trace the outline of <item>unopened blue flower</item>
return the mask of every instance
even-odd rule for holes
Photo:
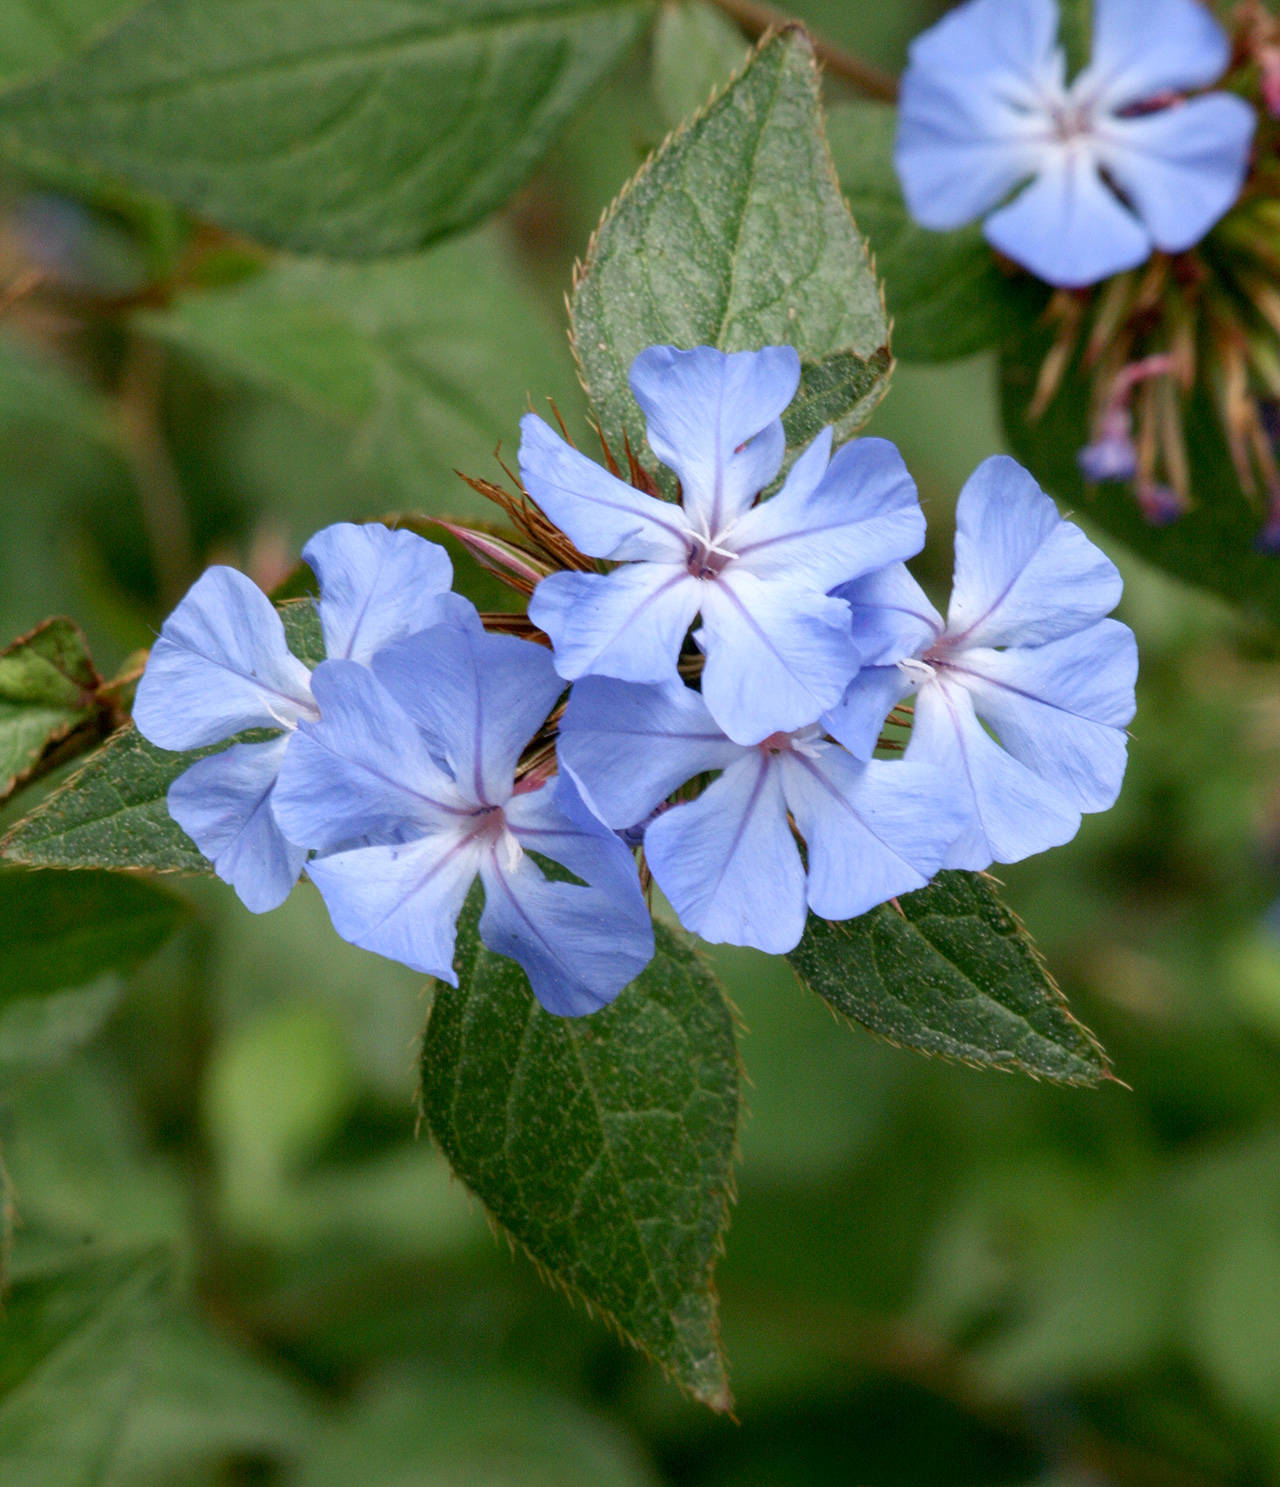
[[[133,711],[137,728],[152,744],[175,751],[207,747],[250,729],[280,729],[280,736],[261,743],[241,743],[194,764],[171,785],[167,797],[170,813],[252,912],[264,912],[283,902],[299,875],[308,850],[282,834],[270,808],[273,790],[294,731],[301,720],[318,716],[308,668],[289,651],[279,614],[259,588],[238,570],[216,565],[201,576],[165,622],[140,681]],[[407,531],[342,523],[317,532],[302,553],[319,578],[321,595],[317,606],[328,655],[366,664],[385,644],[440,621],[466,602],[448,592],[453,572],[445,550]]]
[[[1237,200],[1247,168],[1256,115],[1242,99],[1222,91],[1186,100],[1180,95],[1215,82],[1228,66],[1231,44],[1200,0],[1094,0],[1092,60],[1068,87],[1056,0],[967,0],[913,42],[902,83],[895,161],[911,215],[923,226],[949,230],[983,217],[986,237],[996,248],[1052,285],[1081,287],[1142,263],[1154,248],[1177,253],[1193,246]]]
[[[321,716],[299,721],[288,769],[276,787],[273,809],[287,836],[318,849],[308,869],[342,938],[457,985],[452,963],[457,916],[478,873],[486,894],[479,935],[488,947],[521,963],[541,1004],[562,1016],[588,1014],[608,1002],[641,971],[654,952],[652,928],[631,853],[582,806],[570,781],[560,778],[526,791],[513,777],[522,749],[544,721],[563,685],[545,648],[507,636],[489,635],[476,622],[438,626],[380,651],[370,669],[344,661],[325,661],[311,677]],[[552,881],[538,867],[534,854],[564,866],[578,882]]]
[[[682,784],[707,771],[722,772],[695,800],[675,804],[650,821],[644,833],[645,860],[684,925],[705,939],[785,954],[803,934],[807,908],[827,919],[849,919],[900,893],[925,886],[966,818],[947,774],[923,764],[860,762],[812,726],[771,736],[753,747],[734,743],[715,723],[702,697],[695,691],[588,677],[574,685],[560,729],[558,756],[597,816],[620,830],[642,820]],[[806,842],[808,867],[803,863],[787,813]]]
[[[796,461],[777,496],[756,505],[756,497],[778,474],[786,448],[780,416],[796,392],[800,371],[797,352],[785,346],[728,354],[704,346],[688,351],[656,345],[638,355],[629,375],[655,455],[681,479],[682,506],[643,494],[576,451],[532,413],[522,420],[521,475],[529,493],[583,553],[623,564],[606,575],[559,571],[541,581],[528,608],[531,618],[552,638],[557,669],[567,680],[595,674],[642,683],[678,683],[677,658],[689,625],[701,614],[697,640],[706,656],[701,689],[712,714],[731,739],[750,744],[778,730],[806,725],[841,696],[857,665],[848,645],[849,608],[827,592],[839,583],[919,551],[925,526],[913,484],[894,446],[881,439],[862,439],[846,445],[831,459],[831,430],[825,430]]]
[[[914,692],[914,720],[905,759],[942,766],[967,809],[968,823],[947,854],[945,866],[980,870],[995,862],[1012,862],[1069,840],[1079,828],[1081,813],[1107,809],[1118,795],[1126,763],[1126,726],[1133,716],[1137,656],[1132,631],[1106,616],[1120,598],[1122,581],[1112,562],[1073,524],[1064,520],[1028,473],[1006,456],[985,460],[966,483],[958,502],[954,587],[945,623],[903,566],[896,565],[843,589],[853,608],[856,642],[869,663],[853,682],[843,702],[823,719],[829,731],[860,757],[870,757],[889,707]]]

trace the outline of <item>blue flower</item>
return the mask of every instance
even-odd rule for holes
[[[896,162],[911,216],[929,229],[950,230],[981,217],[992,246],[1052,285],[1080,287],[1141,264],[1154,248],[1177,253],[1193,246],[1237,200],[1246,172],[1256,115],[1244,101],[1223,91],[1186,100],[1177,95],[1214,83],[1229,65],[1230,46],[1226,35],[1200,0],[1094,0],[1092,60],[1068,87],[1055,0],[968,0],[915,40],[902,82]],[[1031,182],[1005,206],[1000,203],[1027,181]]]
[[[589,677],[574,685],[560,730],[559,759],[597,816],[620,830],[641,821],[680,786],[706,771],[722,772],[696,799],[671,805],[649,821],[644,831],[645,860],[685,927],[705,938],[785,954],[803,935],[807,907],[829,920],[854,917],[895,895],[925,886],[966,819],[947,775],[923,764],[860,762],[811,725],[746,747],[727,738],[696,691]],[[808,849],[805,869],[788,814]]]
[[[318,849],[307,872],[323,896],[338,934],[355,944],[457,985],[452,962],[457,917],[477,873],[486,893],[479,935],[490,949],[519,961],[544,1007],[561,1015],[583,1015],[604,1005],[641,971],[654,952],[653,934],[633,858],[621,841],[591,816],[566,778],[526,790],[513,779],[522,749],[545,720],[563,685],[545,648],[512,637],[489,635],[475,622],[437,626],[379,652],[371,669],[346,661],[325,661],[311,677],[321,716],[300,720],[288,769],[275,788],[274,809],[286,836]],[[539,868],[534,855],[559,863],[579,882],[551,881]]]
[[[1133,716],[1137,656],[1130,629],[1105,617],[1119,600],[1122,583],[1117,569],[1080,529],[1064,519],[1026,471],[1002,455],[987,460],[972,474],[958,501],[954,587],[945,624],[905,568],[898,564],[841,590],[852,604],[857,645],[868,661],[840,705],[823,719],[829,731],[859,757],[870,757],[888,709],[907,693],[915,693],[912,733],[904,758],[944,768],[967,809],[968,823],[948,852],[944,866],[973,869],[1020,859],[1071,839],[1083,813],[1107,809],[1118,795],[1126,763],[1126,726]]]
[[[281,832],[271,809],[272,793],[298,722],[319,716],[307,667],[289,651],[280,617],[263,592],[239,571],[217,565],[200,577],[164,624],[138,686],[133,718],[142,736],[163,749],[184,750],[208,747],[249,729],[282,729],[279,736],[262,743],[241,743],[192,765],[169,787],[169,812],[251,911],[263,912],[281,904],[297,880],[308,851]],[[318,609],[328,655],[366,664],[387,643],[442,620],[466,602],[448,592],[453,573],[445,550],[407,531],[343,523],[317,532],[302,552],[321,582]]]
[[[529,606],[529,615],[552,639],[557,669],[568,680],[594,673],[632,682],[678,684],[677,659],[689,625],[701,614],[696,640],[706,656],[701,688],[712,715],[731,739],[749,745],[779,730],[805,726],[839,699],[858,664],[848,645],[849,610],[829,589],[920,550],[925,526],[912,481],[893,445],[870,438],[847,444],[831,458],[831,430],[823,431],[796,461],[781,491],[767,502],[755,500],[780,470],[786,447],[780,416],[796,392],[800,371],[797,352],[785,346],[728,354],[704,346],[687,352],[657,345],[637,356],[629,375],[655,455],[681,479],[681,507],[641,493],[577,452],[532,413],[523,419],[520,465],[524,485],[540,507],[585,554],[623,564],[608,574],[560,572],[543,579]]]

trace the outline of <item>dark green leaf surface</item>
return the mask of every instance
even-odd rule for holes
[[[8,84],[45,71],[66,60],[95,35],[136,5],[139,0],[6,0],[0,8],[0,84]]]
[[[1072,1017],[1060,992],[1044,968],[1029,937],[999,899],[988,879],[974,873],[944,872],[928,887],[877,909],[854,920],[832,923],[811,915],[803,939],[788,958],[801,981],[826,999],[837,1011],[895,1043],[980,1066],[1016,1070],[1065,1084],[1095,1084],[1107,1076],[1106,1058],[1090,1033]]]
[[[906,361],[941,361],[966,356],[995,344],[1005,332],[1010,312],[1008,280],[977,224],[954,232],[935,233],[915,224],[908,214],[892,160],[896,111],[882,104],[858,100],[832,109],[827,123],[833,158],[857,223],[867,235],[877,271],[885,286],[886,305],[892,320],[894,354]]]
[[[107,171],[239,232],[296,249],[359,256],[405,251],[479,220],[515,190],[593,86],[637,36],[648,6],[628,0],[373,0],[153,0],[83,56],[45,80],[0,99],[0,147],[17,156],[47,155]]]
[[[5,798],[49,750],[66,738],[74,729],[93,718],[97,710],[95,695],[100,680],[91,660],[83,634],[71,620],[59,617],[46,621],[0,653],[0,799]]]
[[[100,1487],[110,1473],[144,1357],[147,1337],[158,1315],[168,1263],[160,1253],[101,1255],[69,1267],[29,1275],[15,1285],[6,1305],[3,1348],[0,1352],[0,1481],[26,1487]]]
[[[439,986],[428,1026],[422,1061],[422,1106],[430,1128],[454,1170],[547,1275],[598,1311],[696,1398],[718,1410],[730,1407],[729,1389],[719,1340],[712,1270],[732,1188],[732,1159],[739,1108],[738,1071],[731,1015],[717,984],[683,938],[658,925],[658,953],[648,969],[610,1007],[585,1019],[558,1019],[539,1008],[518,965],[487,951],[479,941],[474,898],[460,922],[456,960],[460,989]]]
[[[667,140],[604,215],[578,276],[571,307],[573,340],[584,382],[606,434],[621,447],[624,430],[636,450],[643,448],[644,424],[627,384],[627,371],[637,353],[650,344],[711,345],[733,351],[783,343],[794,345],[824,388],[826,415],[844,438],[864,420],[883,388],[888,368],[886,318],[864,244],[840,194],[824,135],[813,52],[803,33],[793,28],[764,43],[741,76],[687,127]]]

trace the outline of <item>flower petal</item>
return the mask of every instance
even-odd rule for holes
[[[249,728],[291,726],[299,717],[316,714],[310,695],[310,672],[288,649],[282,622],[267,596],[242,572],[217,565],[204,572],[165,622],[139,683],[133,712],[138,729],[153,745],[180,751],[210,745]]]
[[[457,986],[452,963],[457,918],[477,870],[481,848],[455,832],[437,832],[402,844],[367,846],[311,860],[307,873],[323,897],[336,933],[349,942]]]
[[[514,796],[504,809],[505,822],[521,847],[557,862],[591,886],[608,894],[619,912],[646,924],[650,923],[632,850],[588,809],[571,778],[563,774],[539,789]]]
[[[702,584],[702,628],[696,637],[706,656],[701,692],[714,720],[735,743],[752,744],[777,731],[790,731],[813,724],[823,712],[839,703],[857,667],[858,659],[850,638],[848,606],[844,602],[780,580],[766,582],[733,565],[715,581]]]
[[[411,718],[424,730],[453,773],[459,790],[475,804],[501,805],[511,794],[515,768],[523,749],[544,721],[564,686],[545,647],[516,637],[488,634],[478,626],[441,625],[389,647],[377,656],[372,670]]]
[[[738,555],[733,566],[763,578],[786,577],[824,593],[841,584],[918,552],[924,543],[925,521],[913,482],[895,445],[880,438],[861,438],[842,446],[816,484],[810,484],[812,471],[798,462],[780,493],[743,515],[727,542]],[[830,434],[809,447],[821,451]]]
[[[1039,647],[1003,650],[967,649],[949,671],[968,688],[977,714],[993,727],[1006,750],[1087,813],[1110,808],[1119,792],[1126,764],[1126,727],[1135,712],[1134,687],[1138,667],[1136,643],[1128,627],[1114,620],[1104,620],[1087,629]]]
[[[966,823],[967,814],[948,773],[925,764],[858,762],[842,749],[825,744],[810,755],[794,750],[777,756],[786,803],[808,848],[808,902],[814,913],[835,920],[855,917],[896,895],[923,887],[942,865],[947,849]]]
[[[585,677],[574,685],[560,728],[556,751],[562,768],[575,780],[585,800],[603,823],[620,830],[636,825],[679,786],[704,771],[723,769],[743,755],[742,747],[731,742],[713,721],[701,696],[690,688],[632,684],[601,677]]]
[[[1010,863],[1071,840],[1080,826],[1080,812],[1053,786],[1039,777],[999,746],[979,724],[968,691],[959,684],[940,679],[924,686],[916,697],[913,729],[905,760],[935,765],[949,777],[956,801],[968,811],[968,824],[948,851],[943,866],[982,871],[994,861]]]
[[[646,830],[645,851],[649,868],[683,924],[709,942],[750,946],[778,955],[795,947],[803,932],[806,917],[804,868],[787,820],[779,773],[769,755],[759,749],[731,766],[694,801],[676,806],[656,818]]]
[[[782,464],[786,444],[779,418],[796,393],[800,376],[799,356],[791,346],[772,346],[753,351],[726,353],[704,345],[688,351],[669,346],[652,346],[638,354],[630,370],[630,386],[646,418],[650,445],[659,460],[681,477],[683,507],[693,528],[713,538],[749,507],[757,494],[773,480]]]
[[[683,561],[688,550],[688,522],[681,508],[635,489],[571,447],[538,416],[529,413],[522,418],[519,463],[522,483],[546,515],[565,532],[579,550],[590,556],[615,559]]]
[[[276,818],[290,838],[322,852],[333,850],[361,838],[415,827],[415,834],[469,819],[472,805],[431,759],[426,738],[369,669],[351,661],[326,661],[313,673],[313,686],[322,717],[300,725],[273,800]]]
[[[1143,263],[1150,254],[1153,242],[1144,226],[1101,179],[1092,151],[1079,144],[1057,147],[1046,153],[1037,178],[1009,204],[985,219],[984,232],[990,244],[1049,284],[1067,288],[1083,287]]]
[[[1101,162],[1128,197],[1159,248],[1168,252],[1182,252],[1200,240],[1239,198],[1248,167],[1257,115],[1243,99],[1226,93],[1215,93],[1134,118],[1111,118],[1099,130]]]
[[[897,665],[865,667],[857,673],[839,704],[822,715],[821,721],[825,729],[858,759],[870,761],[889,710],[911,689],[907,680]]]
[[[256,914],[273,909],[285,900],[297,880],[308,855],[307,848],[294,845],[281,832],[272,811],[273,788],[292,735],[254,744],[236,744],[222,753],[197,761],[171,784],[167,798],[170,815],[213,863],[217,876],[232,886],[245,907]]]
[[[549,575],[537,587],[528,607],[529,617],[553,640],[555,669],[569,681],[594,673],[636,682],[674,682],[677,677],[676,664],[681,645],[708,586],[689,574],[683,564],[637,563],[620,568],[606,575],[562,572]]]
[[[1086,627],[1106,615],[1119,600],[1123,582],[1116,567],[1079,527],[1061,518],[1055,505],[1026,470],[1005,455],[986,459],[967,481],[957,504],[955,576],[945,639],[946,644],[971,646],[1036,645]]]
[[[1116,109],[1149,100],[1164,93],[1200,88],[1217,80],[1227,68],[1231,50],[1229,38],[1201,0],[1093,0],[1093,38],[1090,65],[1075,79],[1073,95],[1104,109]]]
[[[446,615],[441,601],[452,583],[452,564],[444,549],[407,530],[396,530],[377,522],[365,524],[336,523],[313,535],[301,553],[319,580],[321,595],[317,607],[323,628],[327,657],[368,663],[376,651],[391,642],[440,622]]]
[[[885,665],[907,657],[919,656],[933,644],[944,630],[944,622],[904,564],[894,563],[833,590],[834,596],[845,600],[851,608],[853,642],[865,665]]]

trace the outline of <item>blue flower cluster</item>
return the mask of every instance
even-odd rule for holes
[[[1200,0],[1093,0],[1092,60],[1068,85],[1056,0],[966,0],[913,42],[902,81],[896,163],[911,215],[935,231],[954,229],[981,218],[991,245],[1047,282],[1064,287],[1082,287],[1145,262],[1154,248],[1179,253],[1196,244],[1238,199],[1249,163],[1256,114],[1244,100],[1226,91],[1185,97],[1219,80],[1230,62],[1231,45],[1223,29]]]
[[[552,571],[536,587],[528,611],[553,648],[486,631],[471,604],[452,592],[448,556],[415,534],[374,525],[329,527],[308,543],[328,657],[312,674],[289,652],[278,613],[247,577],[223,567],[205,573],[166,623],[139,687],[134,718],[145,736],[166,749],[200,748],[254,728],[278,731],[195,762],[170,788],[170,812],[253,910],[281,903],[305,866],[342,937],[451,982],[456,917],[476,876],[484,885],[483,942],[522,964],[545,1007],[572,1016],[602,1006],[645,966],[654,944],[632,848],[642,840],[648,868],[685,926],[706,938],[784,953],[800,940],[808,911],[842,920],[926,883],[940,867],[984,868],[1069,840],[1084,813],[1109,807],[1120,788],[1137,667],[1132,633],[1107,616],[1121,593],[1117,570],[1011,459],[986,460],[958,501],[955,588],[944,622],[902,564],[924,544],[924,520],[912,480],[890,442],[860,438],[832,454],[830,429],[803,450],[770,498],[786,454],[781,415],[799,388],[800,360],[789,346],[737,353],[650,347],[630,373],[654,452],[680,479],[680,505],[646,494],[588,459],[533,413],[523,419],[519,469],[526,490],[597,571]],[[874,758],[886,716],[910,696],[915,718],[903,759]]]

